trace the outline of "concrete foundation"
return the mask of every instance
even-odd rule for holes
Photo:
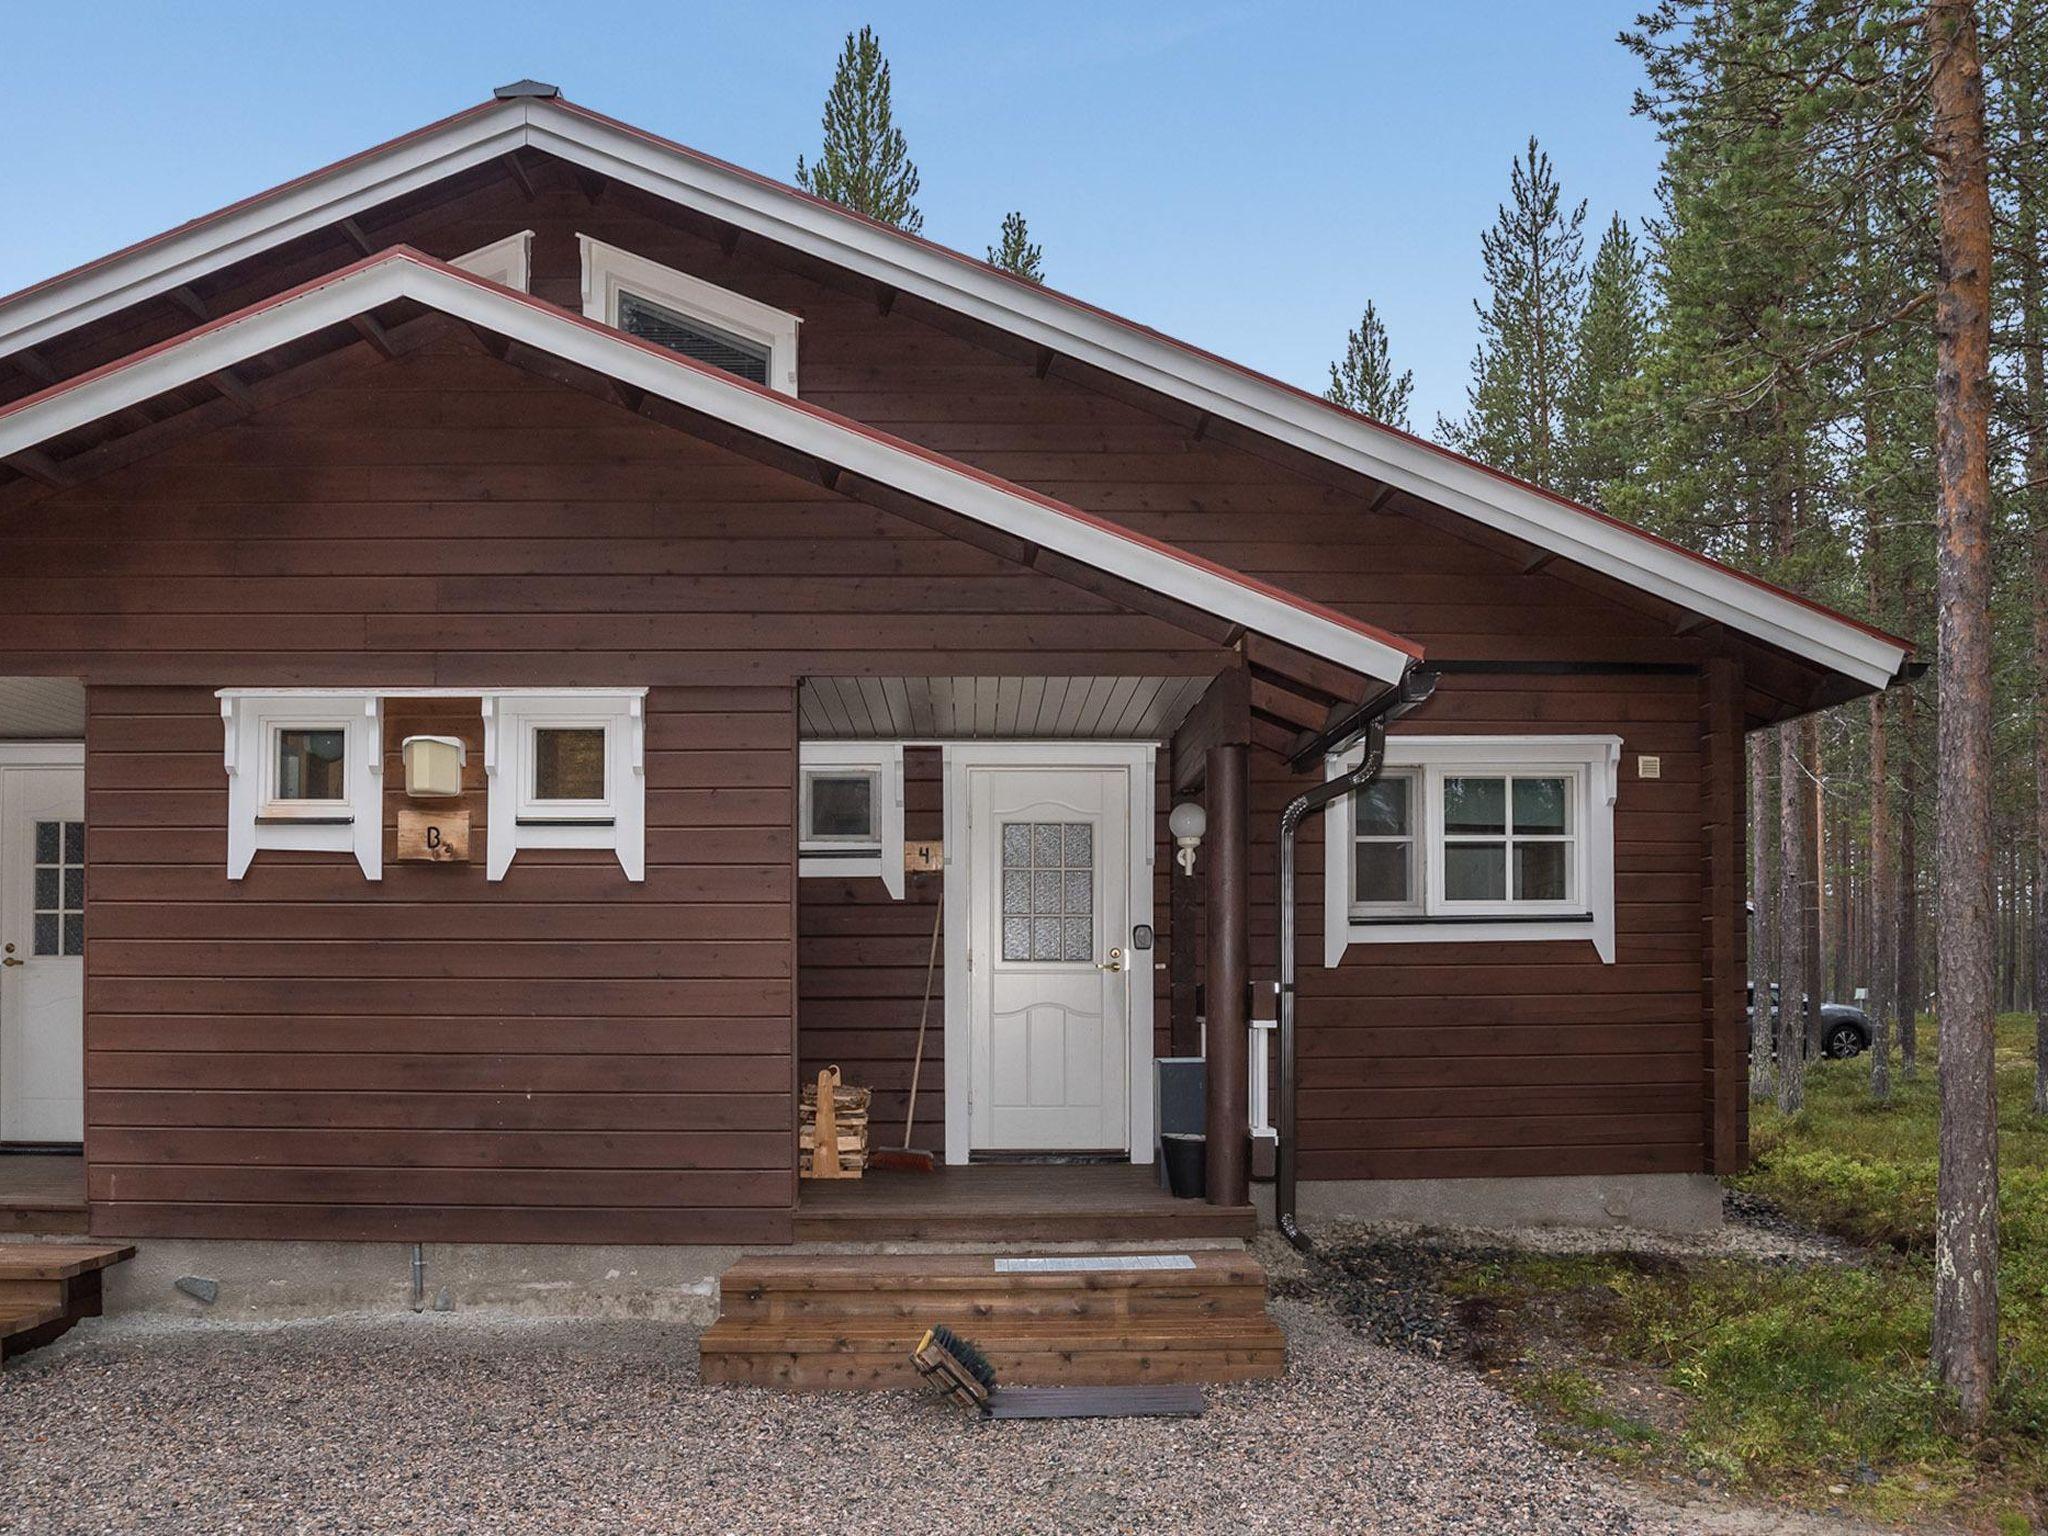
[[[1664,1232],[1700,1233],[1718,1228],[1722,1220],[1721,1186],[1704,1173],[1500,1178],[1304,1181],[1298,1185],[1298,1213],[1305,1226],[1332,1221],[1395,1222],[1447,1227],[1509,1228],[1524,1227],[1627,1228]],[[1256,1185],[1253,1198],[1265,1223],[1273,1221],[1273,1185]]]
[[[135,1241],[135,1258],[106,1271],[106,1312],[225,1317],[244,1320],[415,1310],[411,1244],[197,1240],[153,1238]],[[627,1317],[707,1323],[717,1314],[717,1278],[740,1256],[738,1247],[563,1245],[429,1244],[422,1246],[421,1311],[486,1309],[532,1316]]]

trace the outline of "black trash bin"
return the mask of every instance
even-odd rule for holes
[[[1165,1133],[1161,1139],[1170,1192],[1177,1198],[1202,1198],[1206,1192],[1206,1136],[1201,1134]]]

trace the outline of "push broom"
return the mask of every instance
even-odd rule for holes
[[[934,1158],[930,1152],[911,1148],[910,1143],[914,1128],[916,1104],[945,903],[941,900],[935,907],[935,915],[907,1109],[903,1146],[899,1149],[876,1149],[870,1153],[870,1163],[874,1168],[923,1173],[934,1173]]]

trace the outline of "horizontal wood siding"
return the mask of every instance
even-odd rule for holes
[[[891,898],[878,879],[813,878],[799,881],[799,945],[798,1030],[801,1076],[812,1079],[823,1066],[839,1065],[845,1082],[873,1088],[870,1124],[872,1146],[901,1146],[934,928],[943,906],[944,875],[907,874],[903,901]],[[940,1153],[944,1148],[945,988],[943,940],[930,980],[930,1004],[911,1145]],[[905,753],[905,836],[912,842],[942,837],[943,791],[939,749],[914,747]]]
[[[1602,964],[1589,942],[1352,945],[1336,969],[1324,966],[1323,828],[1311,821],[1301,839],[1299,974],[1302,1176],[1315,1179],[1687,1172],[1703,1169],[1702,917],[1699,684],[1692,676],[1452,678],[1410,728],[1445,734],[1618,733],[1625,743],[1616,815],[1616,963]],[[1270,839],[1254,838],[1254,974],[1272,974],[1276,866]],[[1255,826],[1270,827],[1300,785],[1266,759],[1254,782]],[[1650,782],[1634,775],[1638,752],[1660,756],[1662,777]]]
[[[798,975],[794,865],[795,697],[800,676],[1032,670],[1044,649],[1070,648],[1081,672],[1213,669],[1213,648],[1165,624],[485,357],[454,332],[443,342],[10,515],[0,590],[0,669],[76,674],[89,682],[88,1178],[95,1230],[132,1234],[417,1240],[775,1242],[790,1236]],[[489,885],[480,711],[472,700],[392,700],[386,708],[386,877],[371,884],[347,855],[261,853],[244,881],[225,879],[226,782],[216,686],[305,683],[369,686],[649,685],[647,881],[629,883],[609,853],[522,852],[502,885]],[[909,1058],[863,1019],[921,982],[927,904],[889,902],[870,881],[831,918],[825,894],[810,910],[804,992],[851,1068]],[[475,833],[468,866],[397,864],[398,741],[415,731],[463,736]],[[937,836],[936,755],[918,780],[912,831]],[[929,1121],[942,1123],[942,1017],[935,1006]]]
[[[698,697],[779,689],[805,674],[1211,672],[1209,647],[981,552],[521,375],[469,350],[386,368],[13,515],[0,625],[4,670],[79,673],[106,684],[632,682],[685,691],[719,726],[662,749],[648,847],[672,894],[625,891],[595,863],[520,869],[559,927],[493,946],[493,907],[456,902],[437,918],[472,958],[442,960],[404,949],[336,987],[350,1024],[305,1020],[309,1040],[364,1026],[398,1030],[422,968],[462,964],[476,1006],[515,1031],[536,997],[555,1018],[606,978],[553,973],[587,942],[650,945],[659,974],[633,982],[714,1058],[720,991],[775,983],[696,970],[754,909],[786,901],[789,765],[780,716]],[[466,177],[446,200],[372,218],[372,239],[453,255],[531,227],[536,294],[580,308],[577,233],[587,233],[800,315],[803,396],[1416,638],[1435,660],[1701,665],[1726,647],[1711,628],[1678,635],[1665,611],[1412,500],[1248,449],[1187,409],[1104,387],[1066,363],[779,248],[612,185],[596,202],[564,168],[535,160],[531,200],[506,177]],[[1320,841],[1312,824],[1302,848],[1304,1172],[1314,1178],[1701,1169],[1717,1118],[1708,1088],[1737,1070],[1706,1016],[1722,985],[1704,970],[1702,747],[1697,677],[1451,677],[1413,726],[1433,732],[1619,732],[1629,744],[1619,812],[1619,963],[1601,967],[1584,944],[1441,945],[1356,949],[1336,972],[1322,968]],[[883,1130],[906,1080],[928,930],[922,903],[805,882],[799,915],[805,1067],[834,1056],[883,1087]],[[249,900],[185,872],[218,867],[217,777],[167,761],[148,710],[126,709],[128,738],[94,742],[94,814],[108,813],[114,888],[166,926],[125,938],[233,942],[210,929]],[[335,861],[276,866],[261,931],[381,955],[406,922]],[[292,987],[288,974],[210,981],[204,965],[161,957],[147,982],[94,981],[94,1072],[108,1019],[168,1010],[239,1029]],[[1272,974],[1275,818],[1302,782],[1255,753],[1253,975]],[[201,287],[217,308],[232,307],[353,258],[339,243],[244,266]],[[135,317],[50,354],[63,370],[98,362],[169,322]],[[400,1096],[368,1082],[328,1096],[337,1127]],[[644,1039],[650,1017],[611,1009],[582,1026],[590,1042]],[[438,1116],[484,1086],[417,1085]],[[918,1118],[934,1137],[942,1121],[940,1068]],[[174,1089],[232,1126],[218,1089]],[[1661,782],[1632,778],[1637,750],[1664,757]],[[469,1023],[444,1019],[435,1039],[483,1042]],[[935,781],[915,780],[916,815],[935,815]],[[736,1084],[698,1094],[722,1106],[754,1092]],[[280,1097],[277,1128],[313,1122]],[[655,909],[688,907],[688,927],[671,930]],[[185,820],[122,823],[156,806]],[[117,1107],[95,1083],[95,1126]],[[548,1112],[586,1102],[570,1088]]]

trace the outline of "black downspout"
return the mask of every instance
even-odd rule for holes
[[[1307,1253],[1313,1244],[1297,1223],[1298,1150],[1297,1145],[1296,959],[1296,836],[1302,820],[1371,782],[1384,766],[1386,723],[1427,701],[1435,688],[1435,674],[1411,672],[1385,701],[1385,707],[1362,724],[1366,747],[1359,765],[1316,786],[1291,801],[1281,815],[1279,829],[1279,882],[1278,995],[1280,1066],[1280,1099],[1275,1191],[1275,1222],[1284,1237],[1297,1249]],[[1331,742],[1324,751],[1342,751],[1350,742]]]

